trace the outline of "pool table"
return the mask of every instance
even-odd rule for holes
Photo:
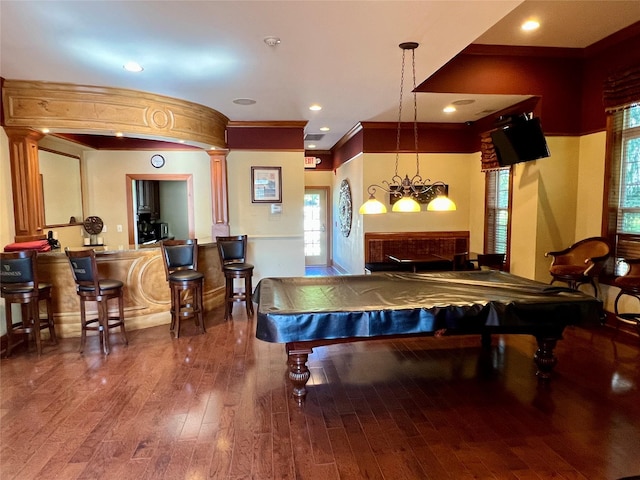
[[[538,379],[548,381],[557,362],[553,350],[567,325],[599,325],[603,309],[601,301],[581,292],[562,287],[552,286],[499,271],[456,271],[432,273],[384,273],[373,275],[350,275],[330,277],[307,277],[263,278],[256,287],[253,300],[258,303],[256,335],[259,340],[285,344],[288,358],[289,378],[293,385],[293,395],[299,405],[303,404],[307,393],[306,384],[310,376],[306,362],[314,347],[339,343],[408,336],[480,335],[484,346],[490,345],[490,334],[524,334],[536,336],[538,348],[534,356]]]

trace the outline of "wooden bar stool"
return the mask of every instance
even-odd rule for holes
[[[38,355],[42,354],[41,336],[40,331],[48,328],[51,342],[57,345],[57,340],[52,313],[51,296],[51,284],[38,282],[36,261],[37,255],[37,250],[24,250],[22,251],[0,253],[0,284],[1,296],[5,301],[5,311],[7,342],[6,356],[9,357],[13,348],[23,340],[16,340],[16,335],[28,335],[33,333]],[[22,322],[13,323],[12,304],[21,304]],[[40,318],[39,302],[44,300],[46,304],[46,318]]]
[[[254,312],[253,308],[252,293],[252,278],[254,266],[246,262],[247,240],[247,235],[240,235],[238,236],[216,237],[217,246],[222,270],[225,277],[225,320],[232,317],[233,301],[245,301],[247,316],[252,317]],[[234,286],[234,278],[244,279],[244,289],[236,292]]]
[[[110,352],[110,346],[109,329],[119,327],[123,343],[128,346],[125,325],[123,291],[123,282],[113,279],[100,279],[98,271],[95,253],[94,249],[89,249],[78,251],[71,251],[67,249],[66,254],[69,260],[76,285],[76,290],[80,300],[81,326],[81,340],[80,353],[84,351],[87,331],[98,331],[103,350],[107,356]],[[86,302],[96,302],[97,308],[97,318],[87,319]],[[109,300],[116,300],[118,315],[109,316]]]
[[[166,240],[161,243],[166,276],[171,292],[171,322],[170,331],[174,332],[175,339],[179,337],[181,319],[192,317],[202,333],[206,332],[203,315],[203,296],[204,274],[197,270],[197,264],[198,252],[197,239],[189,239],[187,240]]]

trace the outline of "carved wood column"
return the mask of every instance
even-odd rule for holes
[[[228,202],[227,175],[226,156],[228,152],[222,152],[219,150],[208,150],[211,161],[211,179],[212,201],[212,217],[213,222],[212,229],[212,237],[221,236],[228,236],[230,231],[229,227]]]
[[[45,238],[44,227],[44,212],[43,193],[40,178],[38,155],[38,142],[44,135],[37,131],[27,128],[4,127],[8,138],[14,208],[15,230],[15,242],[31,241]]]

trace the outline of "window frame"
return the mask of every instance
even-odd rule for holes
[[[485,202],[484,225],[484,240],[483,247],[484,253],[505,253],[505,270],[509,272],[510,266],[510,252],[511,234],[513,197],[513,169],[511,166],[506,168],[494,169],[485,171]],[[506,209],[507,213],[506,238],[506,252],[488,251],[496,249],[491,246],[495,243],[496,233],[496,224],[491,220],[498,217],[491,212],[502,210],[497,205],[491,206],[492,198],[497,199],[497,188],[494,188],[498,182],[497,175],[508,170],[508,204]]]
[[[605,180],[603,200],[604,204],[603,211],[602,234],[610,242],[612,254],[610,260],[606,263],[600,276],[600,281],[605,284],[611,284],[616,276],[623,274],[625,269],[620,266],[620,260],[624,258],[640,257],[640,229],[636,232],[622,232],[622,217],[625,211],[632,211],[639,212],[640,208],[626,207],[621,205],[623,196],[621,192],[625,184],[626,149],[625,142],[640,139],[640,125],[625,129],[625,112],[633,108],[640,109],[640,103],[635,102],[620,108],[609,110],[607,114]]]

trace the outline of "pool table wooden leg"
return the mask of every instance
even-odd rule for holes
[[[310,373],[306,364],[308,359],[308,355],[313,352],[312,348],[304,347],[294,344],[287,344],[286,347],[287,352],[289,372],[288,376],[293,386],[293,390],[292,394],[298,405],[301,406],[304,404],[307,392],[306,384],[310,377]]]
[[[555,348],[558,338],[542,337],[537,337],[538,348],[534,355],[534,360],[538,369],[536,373],[540,381],[548,381],[551,377],[552,371],[557,363],[557,357],[554,355],[553,350]]]

